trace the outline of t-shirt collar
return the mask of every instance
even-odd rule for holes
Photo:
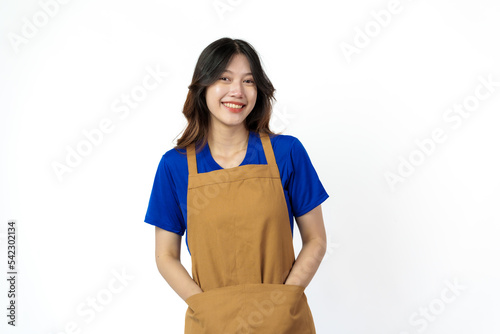
[[[249,138],[246,153],[244,158],[240,166],[250,163],[248,161],[251,157],[251,152],[255,152],[256,146],[257,134],[253,131],[249,131]],[[210,152],[208,142],[200,153],[204,161],[208,162],[212,170],[223,169],[213,158]]]

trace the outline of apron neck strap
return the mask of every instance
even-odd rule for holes
[[[264,151],[266,159],[268,165],[276,165],[275,155],[274,154],[269,136],[267,133],[260,132],[260,137]]]
[[[198,173],[197,169],[197,165],[195,149],[195,145],[196,144],[192,143],[191,144],[187,146],[186,151],[187,155],[188,167],[189,175],[197,175]]]

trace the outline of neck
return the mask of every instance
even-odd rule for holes
[[[245,127],[243,123],[241,126],[227,127],[212,126],[209,131],[207,139],[208,140],[208,144],[212,153],[217,155],[224,156],[230,156],[242,150],[246,150],[248,142],[249,135],[249,131]]]

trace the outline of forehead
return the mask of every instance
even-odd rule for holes
[[[246,75],[248,74],[252,74],[250,68],[250,64],[248,60],[245,55],[239,54],[237,54],[232,57],[225,70],[226,71],[230,73],[238,73]]]

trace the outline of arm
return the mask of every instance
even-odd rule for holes
[[[159,227],[155,227],[155,256],[158,269],[163,277],[174,291],[184,300],[194,294],[202,292],[201,288],[194,281],[181,263],[180,260],[180,252],[181,236],[175,233],[167,231]]]
[[[327,247],[326,234],[322,215],[321,204],[314,209],[299,217],[296,217],[296,221],[300,231],[303,245],[299,254],[285,283],[286,284],[299,285],[305,287],[309,284],[317,270],[326,252]]]

